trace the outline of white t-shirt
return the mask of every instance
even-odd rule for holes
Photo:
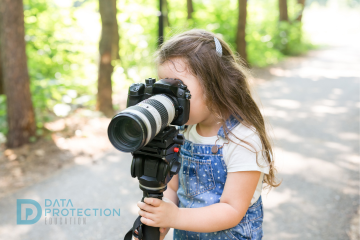
[[[186,131],[182,130],[179,133],[183,133],[185,138],[190,141],[197,144],[214,144],[215,146],[215,141],[219,138],[216,144],[222,146],[224,142],[228,142],[228,144],[224,144],[223,149],[223,157],[227,167],[227,172],[248,171],[260,171],[261,173],[256,189],[251,201],[251,205],[257,201],[261,194],[262,188],[262,183],[264,174],[269,174],[269,165],[266,160],[262,156],[261,151],[261,141],[258,135],[251,129],[240,123],[230,131],[240,139],[250,143],[253,147],[250,146],[240,141],[230,134],[229,137],[236,143],[231,142],[220,136],[202,137],[204,136],[199,135],[196,129],[197,124],[193,125],[189,125]],[[256,155],[254,148],[258,153],[258,162],[262,167],[258,167],[256,160]]]

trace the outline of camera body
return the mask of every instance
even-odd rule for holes
[[[189,120],[190,108],[190,100],[191,96],[190,92],[187,87],[180,79],[166,78],[157,81],[153,78],[149,78],[145,80],[145,84],[143,83],[134,83],[129,87],[127,103],[127,108],[135,105],[144,100],[149,98],[154,95],[159,94],[165,94],[173,100],[172,102],[175,104],[175,115],[174,120],[169,124],[174,125],[182,126]]]

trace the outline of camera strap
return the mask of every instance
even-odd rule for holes
[[[135,221],[133,226],[127,233],[124,238],[124,240],[132,240],[132,235],[139,239],[140,240],[142,240],[143,237],[142,228],[143,223],[140,220],[141,216],[138,216],[138,217]],[[135,233],[135,229],[137,229],[138,233],[138,234]]]

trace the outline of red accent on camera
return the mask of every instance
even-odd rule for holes
[[[175,147],[174,150],[174,152],[179,152],[179,148]]]

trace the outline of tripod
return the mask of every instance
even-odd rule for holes
[[[167,184],[171,179],[175,175],[179,172],[181,164],[178,161],[181,145],[184,145],[184,136],[173,126],[168,126],[158,133],[151,142],[142,148],[132,153],[133,157],[131,168],[131,175],[133,178],[137,177],[139,181],[139,187],[143,192],[143,196],[141,200],[143,203],[145,197],[149,197],[162,199],[163,193],[167,188]],[[132,235],[136,237],[140,240],[159,240],[160,236],[159,227],[150,227],[140,222],[141,215],[135,221],[133,227],[127,233],[124,238],[124,240],[132,240]],[[135,233],[135,228],[138,232],[138,234]]]

